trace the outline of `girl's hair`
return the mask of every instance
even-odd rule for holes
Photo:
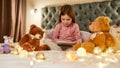
[[[66,14],[70,17],[72,18],[72,23],[75,23],[75,17],[72,6],[67,4],[65,5],[63,5],[60,10],[59,18],[59,22],[61,22],[61,16]]]

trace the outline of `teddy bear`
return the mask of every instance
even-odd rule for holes
[[[7,36],[3,36],[4,40],[4,42],[0,47],[0,54],[4,54],[2,53],[6,54],[10,53],[10,51],[14,48],[13,43],[13,38]]]
[[[42,29],[33,24],[30,26],[30,28],[29,33],[26,34],[20,39],[19,44],[23,49],[24,50],[29,51],[27,52],[35,51],[48,50],[50,50],[50,47],[46,44],[40,44],[40,40],[43,38],[44,32]]]
[[[113,47],[111,48],[116,47],[115,45],[115,41],[112,35],[109,33],[110,29],[110,23],[109,25],[110,21],[110,18],[106,16],[100,16],[98,17],[92,22],[91,23],[89,26],[89,30],[92,32],[89,38],[86,42],[80,43],[75,43],[77,44],[73,45],[73,49],[76,50],[81,47],[85,48],[86,51],[90,53],[94,53],[95,49],[97,49],[101,51],[102,52],[107,51],[105,50],[109,47]]]

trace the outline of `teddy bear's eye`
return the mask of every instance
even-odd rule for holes
[[[117,31],[117,33],[120,33],[120,31]]]
[[[89,22],[88,25],[91,25],[92,23],[93,22]]]

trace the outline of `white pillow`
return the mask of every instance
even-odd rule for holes
[[[88,40],[91,34],[90,32],[86,31],[80,31],[82,38],[83,43],[84,42]]]
[[[53,30],[55,29],[48,29],[50,30],[45,30],[45,31],[46,36],[44,37],[51,39],[52,39]]]
[[[110,33],[115,39],[120,41],[120,26],[113,25],[112,27],[111,25],[110,32]]]

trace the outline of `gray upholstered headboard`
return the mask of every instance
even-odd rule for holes
[[[112,25],[115,24],[120,24],[120,0],[112,0],[114,1],[109,1],[97,2],[89,3],[79,4],[75,4],[71,6],[74,8],[76,20],[76,24],[77,22],[80,27],[80,30],[84,30],[89,31],[88,27],[88,23],[91,21],[92,21],[97,17],[102,15],[107,16],[109,16],[111,19],[112,20],[110,24]],[[50,29],[54,28],[57,23],[58,23],[58,19],[59,15],[58,17],[59,10],[61,6],[56,6],[52,7],[46,7],[42,8],[42,28],[46,29]]]

